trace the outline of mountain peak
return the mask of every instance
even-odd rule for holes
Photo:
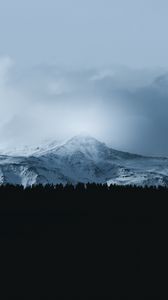
[[[82,133],[82,134],[77,135],[68,140],[68,142],[75,143],[85,144],[86,142],[86,144],[93,143],[102,143],[100,142],[95,138],[88,134],[86,134]]]
[[[148,158],[113,150],[93,137],[87,134],[81,134],[73,137],[67,141],[61,144],[54,141],[35,151],[34,155],[20,156],[8,156],[2,155],[0,158],[0,184],[4,184],[8,183],[13,184],[20,184],[27,186],[34,184],[57,184],[61,183],[64,184],[69,183],[76,184],[77,182],[81,182],[85,183],[90,182],[126,185],[128,184],[145,185],[157,185],[168,186],[168,159],[156,158]]]
[[[81,134],[77,135],[68,140],[68,141],[58,148],[56,152],[62,155],[73,155],[77,153],[79,154],[80,153],[86,157],[91,159],[94,160],[99,157],[103,155],[108,152],[108,147],[103,143],[102,143],[95,138],[87,134]]]

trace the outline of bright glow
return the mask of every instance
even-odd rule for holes
[[[96,113],[96,111],[92,109],[92,110],[83,109],[83,111],[82,112],[79,108],[78,110],[74,111],[73,110],[68,112],[66,116],[66,120],[64,125],[65,129],[69,134],[70,135],[77,134],[81,132],[87,132],[91,135],[95,136],[96,135],[100,135],[101,129],[102,131],[103,120],[100,119],[102,119],[99,112]]]
[[[168,153],[168,143],[165,137],[168,126],[167,112],[168,108],[168,104],[167,99],[168,95],[167,84],[168,80],[167,73],[162,73],[163,70],[149,71],[130,70],[126,68],[121,68],[109,71],[103,70],[68,70],[54,66],[43,66],[28,70],[18,70],[16,64],[11,71],[12,61],[7,57],[0,59],[0,148],[5,146],[14,147],[25,145],[39,144],[45,139],[63,140],[82,133],[86,133],[110,145],[111,147],[122,150],[150,155],[163,155]]]
[[[51,128],[50,126],[50,134],[54,135],[60,138],[63,137],[71,137],[78,134],[85,133],[96,137],[100,137],[102,135],[105,122],[104,116],[101,113],[100,109],[92,107],[88,108],[87,107],[79,108],[69,107],[64,105],[64,107],[61,107],[56,109],[49,114]]]

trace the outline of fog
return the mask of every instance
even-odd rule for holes
[[[164,68],[148,69],[136,69],[114,65],[107,68],[79,68],[61,67],[54,64],[43,64],[32,67],[21,68],[9,57],[1,57],[0,64],[0,148],[7,147],[15,147],[23,145],[29,145],[38,144],[47,139],[62,140],[84,132],[97,138],[114,148],[127,151],[149,155],[168,155],[168,140],[166,139],[168,128],[168,120],[167,116],[168,106],[168,72]]]
[[[167,115],[168,107],[168,62],[167,58],[168,48],[167,30],[168,26],[168,0],[24,0],[0,0],[0,144],[0,148],[11,148],[20,146],[38,144],[47,139],[62,140],[82,132],[86,132],[105,142],[113,148],[149,155],[168,155],[167,131],[168,127]]]

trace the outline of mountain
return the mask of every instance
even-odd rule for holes
[[[25,148],[22,154],[9,154],[2,153],[0,156],[0,184],[4,184],[8,183],[15,184],[21,184],[25,186],[42,183],[43,184],[70,183],[75,184],[79,182],[85,183],[90,182],[113,184],[121,184],[123,185],[132,184],[145,186],[157,185],[168,186],[168,158],[146,157],[115,150],[110,148],[105,144],[92,137],[84,135],[80,135],[74,137],[67,141],[61,144],[54,141],[32,149]]]

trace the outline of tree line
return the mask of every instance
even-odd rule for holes
[[[121,185],[111,184],[111,185],[96,183],[89,183],[85,184],[83,183],[79,183],[75,185],[71,184],[62,185],[64,184],[49,184],[43,185],[41,184],[24,187],[23,185],[15,185],[9,184],[1,185],[0,188],[0,193],[3,192],[12,192],[16,191],[21,192],[90,192],[94,191],[105,192],[136,192],[167,192],[168,190],[168,186],[150,186],[144,185],[146,186],[126,185]]]

